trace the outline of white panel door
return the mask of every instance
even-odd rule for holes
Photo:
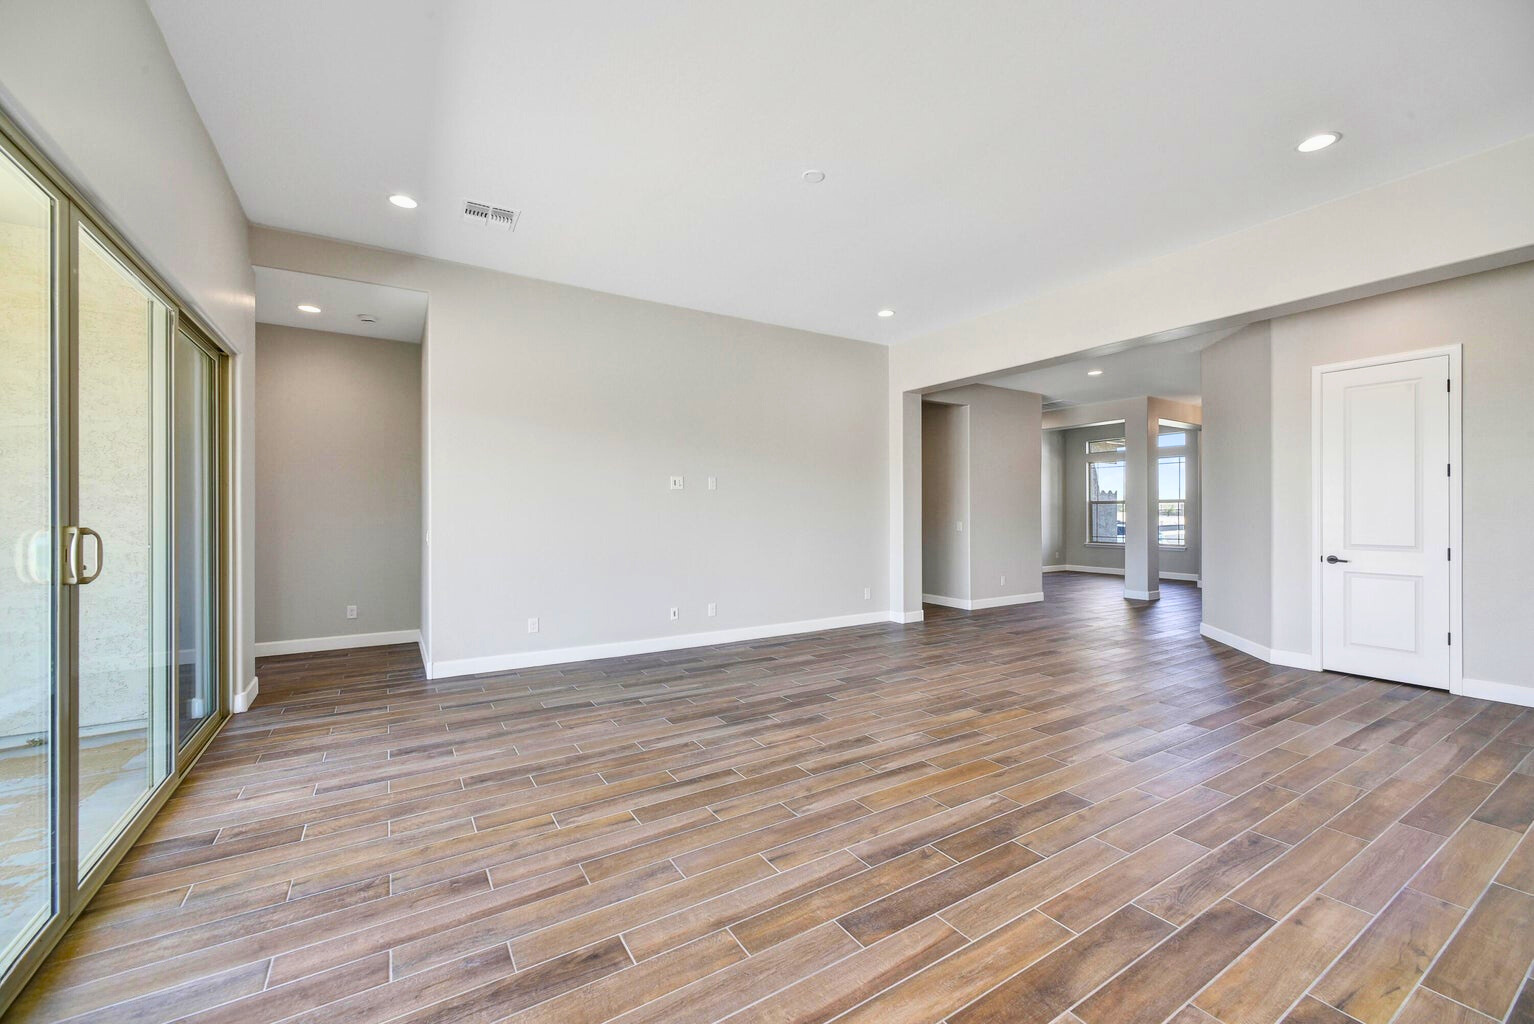
[[[1322,656],[1325,669],[1448,689],[1450,608],[1449,357],[1442,355],[1328,372],[1321,375],[1321,490]]]

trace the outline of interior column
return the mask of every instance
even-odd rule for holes
[[[1148,398],[1131,401],[1125,419],[1126,470],[1125,477],[1125,599],[1154,600],[1159,598],[1158,501],[1155,447],[1158,426]]]

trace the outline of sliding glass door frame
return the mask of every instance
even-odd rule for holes
[[[229,717],[233,661],[231,609],[233,605],[231,500],[232,410],[230,358],[213,333],[138,256],[4,114],[0,112],[0,158],[14,162],[54,203],[52,230],[52,478],[51,560],[53,689],[50,798],[53,845],[52,913],[13,962],[0,968],[0,1015],[6,1009],[151,821]],[[167,344],[166,400],[174,394],[173,347],[181,330],[214,360],[213,390],[216,406],[213,485],[215,581],[213,588],[218,708],[187,738],[177,736],[174,681],[166,699],[151,706],[166,717],[170,764],[166,777],[136,803],[132,818],[83,878],[78,876],[79,740],[79,641],[81,585],[64,583],[63,528],[79,523],[79,325],[76,315],[80,231],[83,227],[170,309]],[[173,541],[168,552],[171,658],[179,651],[175,550]],[[175,453],[166,451],[170,494],[175,495]],[[171,423],[166,438],[175,437]]]

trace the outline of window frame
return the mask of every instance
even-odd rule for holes
[[[1125,498],[1122,493],[1116,501],[1094,500],[1092,496],[1093,466],[1101,464],[1117,465],[1123,468],[1126,484],[1128,463],[1124,437],[1106,437],[1087,440],[1084,445],[1086,464],[1085,492],[1086,506],[1085,546],[1123,550],[1127,538],[1121,537],[1114,540],[1099,540],[1094,537],[1094,513],[1098,505],[1116,505],[1120,511],[1117,521],[1122,521],[1127,513]],[[1118,444],[1117,449],[1093,451],[1093,445]]]
[[[1157,433],[1157,443],[1153,447],[1158,486],[1161,461],[1165,459],[1183,459],[1183,498],[1164,500],[1169,503],[1174,502],[1182,506],[1183,543],[1179,544],[1162,543],[1160,539],[1159,507],[1163,502],[1158,492],[1157,548],[1166,551],[1185,551],[1189,549],[1188,538],[1192,525],[1189,515],[1189,492],[1192,486],[1189,475],[1195,429],[1181,427]],[[1086,520],[1084,546],[1123,550],[1127,539],[1109,540],[1094,540],[1093,529],[1095,507],[1099,505],[1126,505],[1122,497],[1116,503],[1092,499],[1092,468],[1094,464],[1106,463],[1124,466],[1127,479],[1128,458],[1124,437],[1089,438],[1083,445],[1086,466],[1085,495]],[[1169,435],[1182,435],[1183,444],[1163,447],[1158,439]],[[1093,445],[1119,444],[1119,449],[1093,451]]]
[[[1186,551],[1190,525],[1188,517],[1189,465],[1188,445],[1184,445],[1171,448],[1158,449],[1156,461],[1158,485],[1158,509],[1157,542],[1160,550]],[[1159,493],[1160,470],[1162,461],[1178,460],[1182,462],[1183,496],[1178,499],[1162,498]],[[1178,544],[1163,543],[1160,538],[1160,505],[1174,504],[1181,505],[1182,543]]]

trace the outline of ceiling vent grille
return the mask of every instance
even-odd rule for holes
[[[467,200],[464,205],[462,217],[466,222],[487,226],[499,230],[514,231],[520,219],[520,211],[513,210],[471,200]]]

